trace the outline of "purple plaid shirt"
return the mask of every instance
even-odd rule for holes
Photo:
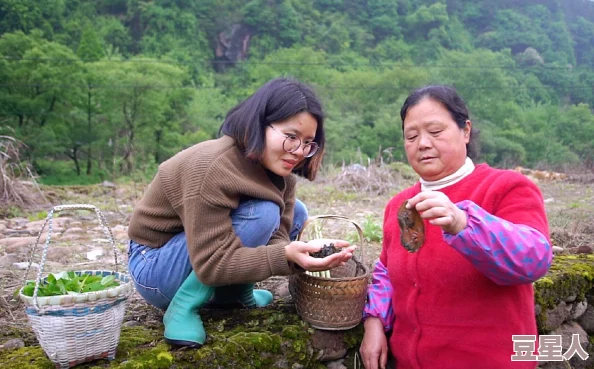
[[[512,223],[488,213],[474,202],[466,200],[456,204],[461,209],[467,212],[468,218],[468,224],[466,228],[457,234],[443,233],[444,240],[464,256],[482,273],[498,285],[513,285],[533,282],[546,274],[551,264],[552,258],[552,252],[549,242],[545,236],[535,229],[524,225]],[[370,317],[377,317],[382,321],[385,331],[391,330],[394,319],[394,314],[391,301],[394,291],[388,276],[387,268],[378,260],[372,274],[372,282],[368,291],[368,300],[363,311],[363,319]]]

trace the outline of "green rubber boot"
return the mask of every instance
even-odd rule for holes
[[[198,280],[193,270],[177,291],[166,311],[163,320],[165,327],[164,336],[167,343],[177,346],[184,346],[195,348],[202,346],[206,339],[206,333],[204,329],[202,321],[197,310],[210,300],[214,292],[214,287],[210,287],[203,284]]]
[[[247,308],[260,307],[264,307],[270,304],[273,299],[272,293],[266,290],[258,289],[254,289],[254,284],[236,284],[217,287],[215,288],[214,295],[211,306],[221,308],[242,307]]]

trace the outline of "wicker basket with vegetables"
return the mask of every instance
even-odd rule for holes
[[[92,205],[62,205],[52,208],[39,234],[41,235],[44,229],[48,224],[48,233],[36,279],[25,282],[19,293],[19,297],[24,303],[27,316],[39,343],[52,362],[59,368],[68,368],[81,363],[103,358],[114,359],[119,339],[127,299],[133,293],[133,285],[127,273],[118,271],[118,256],[112,234],[99,209]],[[98,270],[66,271],[42,276],[52,232],[52,214],[63,210],[90,210],[95,212],[103,229],[113,248],[115,263],[115,271]],[[39,240],[39,236],[32,251],[32,256],[25,278],[27,278]]]

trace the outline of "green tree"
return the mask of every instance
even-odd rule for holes
[[[105,45],[105,49],[112,48],[122,53],[127,54],[132,41],[130,36],[128,30],[120,20],[113,16],[101,16],[96,19],[96,23],[97,35],[103,40],[102,44]]]
[[[590,67],[594,67],[594,22],[589,21],[580,16],[570,25],[571,34],[572,34],[575,45],[575,49],[576,59],[578,64]]]
[[[427,39],[431,30],[444,26],[449,20],[449,16],[447,11],[446,4],[438,2],[428,6],[422,5],[412,13],[406,16],[404,22],[406,25],[406,31],[404,32],[407,37],[412,40],[418,40]]]
[[[370,26],[376,42],[383,40],[389,37],[399,38],[401,35],[401,18],[398,13],[398,3],[391,0],[372,0],[368,2],[370,22]]]
[[[571,147],[573,152],[578,155],[584,164],[590,169],[594,168],[594,117],[588,105],[584,104],[578,104],[580,105],[568,107],[561,116],[557,124],[557,133],[559,141],[567,147]]]
[[[81,63],[70,49],[62,45],[42,39],[38,32],[28,36],[21,32],[6,34],[0,39],[0,56],[10,56],[11,60],[4,60],[1,74],[5,83],[0,90],[0,104],[4,116],[8,117],[8,125],[15,129],[20,140],[28,146],[25,153],[33,164],[37,157],[61,151],[63,147],[59,142],[60,136],[55,133],[67,118],[74,101],[78,100],[81,93],[83,68]]]
[[[113,68],[113,63],[106,62],[98,64],[96,68],[101,75],[104,88],[100,91],[102,104],[108,113],[107,122],[111,125],[110,129],[112,145],[119,145],[112,150],[120,166],[112,169],[129,175],[134,170],[136,159],[141,163],[148,160],[157,161],[162,160],[164,147],[170,144],[163,133],[170,132],[180,132],[180,115],[184,115],[191,89],[183,88],[188,77],[185,71],[174,65],[165,63],[148,63],[132,61],[120,64],[118,68]]]
[[[101,42],[98,37],[93,27],[92,28],[90,25],[85,28],[77,50],[77,56],[81,59],[85,61],[96,61],[101,59],[104,55],[103,48]]]

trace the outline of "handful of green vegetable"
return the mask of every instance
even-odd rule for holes
[[[112,287],[119,286],[119,282],[115,280],[115,275],[109,275],[105,276],[86,274],[77,274],[71,271],[67,272],[63,271],[55,274],[50,273],[46,279],[41,281],[39,285],[38,296],[53,296],[75,294],[105,290]],[[24,287],[22,291],[24,295],[32,297],[34,293],[35,281],[29,281]]]

